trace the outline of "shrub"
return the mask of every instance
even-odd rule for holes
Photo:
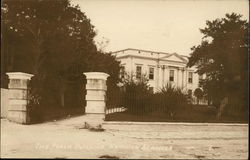
[[[137,80],[132,77],[129,77],[125,80],[124,80],[122,88],[122,102],[121,102],[123,107],[127,108],[128,112],[134,114],[142,114],[147,112],[150,105],[150,98],[152,94],[147,83],[148,82],[144,75],[141,79],[137,79]]]
[[[116,94],[114,99],[119,99],[117,98],[121,96],[121,100],[119,104],[121,106],[127,108],[127,112],[133,114],[139,115],[140,114],[146,114],[154,112],[157,112],[162,113],[170,117],[174,117],[179,110],[182,109],[188,105],[188,95],[183,92],[180,88],[175,87],[170,84],[168,84],[162,88],[159,92],[155,93],[152,93],[149,89],[148,81],[147,76],[143,75],[141,79],[137,79],[132,76],[127,76],[123,81],[123,85],[120,92],[116,91],[116,92],[112,91],[110,92],[114,92],[112,95]]]
[[[203,92],[201,88],[196,88],[194,92],[194,94],[197,99],[197,104],[199,104],[199,99],[200,101],[203,97]]]
[[[183,93],[183,91],[179,88],[177,88],[171,85],[172,84],[167,84],[159,92],[154,95],[154,103],[157,110],[162,112],[167,115],[167,116],[172,117],[181,109],[184,109],[185,105],[186,107],[188,103],[188,99],[187,94]]]

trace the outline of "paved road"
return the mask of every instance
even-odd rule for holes
[[[21,125],[9,122],[6,120],[1,119],[1,158],[8,158],[10,157],[33,158],[98,158],[102,156],[108,156],[122,158],[154,158],[175,159],[179,158],[186,159],[248,159],[248,125],[208,125],[204,124],[196,125],[174,123],[158,125],[134,125],[129,124],[125,125],[109,124],[105,124],[106,130],[103,132],[94,132],[84,129],[78,129],[83,126],[84,116],[64,120],[32,125]]]

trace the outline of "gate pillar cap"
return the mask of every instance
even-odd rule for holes
[[[8,75],[9,79],[29,79],[30,80],[33,75],[31,74],[20,72],[7,72],[9,73],[5,73]]]
[[[86,72],[82,74],[86,75],[86,79],[98,79],[107,80],[107,79],[109,76],[109,74],[102,72]]]

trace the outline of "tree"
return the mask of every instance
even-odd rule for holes
[[[81,44],[81,50],[85,52],[92,52],[96,50],[93,39],[95,35],[94,28],[90,23],[90,21],[85,14],[80,11],[79,7],[75,7],[71,6],[68,0],[57,0],[53,1],[47,0],[21,1],[23,0],[4,0],[2,7],[3,28],[6,28],[10,32],[14,32],[16,36],[23,37],[29,41],[30,48],[34,49],[33,50],[35,68],[33,66],[35,75],[39,71],[43,70],[44,66],[48,63],[48,59],[55,58],[58,63],[53,63],[54,59],[51,60],[54,65],[52,69],[64,68],[68,63],[72,62],[72,58],[77,59],[77,50]],[[71,55],[75,53],[75,56]]]
[[[94,30],[94,26],[90,23],[90,19],[80,10],[79,6],[72,6],[69,2],[69,0],[56,0],[52,1],[48,0],[35,0],[31,1],[15,0],[4,0],[1,8],[4,33],[2,31],[2,36],[5,44],[14,48],[14,53],[18,52],[15,45],[21,41],[17,40],[15,44],[10,42],[18,38],[25,40],[26,47],[23,47],[25,52],[21,53],[23,57],[26,56],[33,56],[33,66],[28,67],[34,70],[29,72],[36,74],[52,72],[54,72],[50,74],[59,73],[63,76],[66,76],[67,70],[77,70],[78,67],[81,75],[84,71],[104,70],[107,71],[107,68],[111,69],[110,65],[115,65],[117,71],[119,63],[109,54],[104,54],[102,50],[98,51],[94,42],[94,38],[96,34]],[[27,50],[31,50],[31,54],[27,55]],[[9,54],[5,49],[4,54]]]
[[[203,89],[209,98],[210,97],[215,105],[219,106],[221,101],[227,97],[229,98],[229,104],[234,108],[239,111],[240,110],[246,111],[248,98],[247,96],[248,66],[248,23],[246,20],[242,20],[242,15],[234,13],[230,14],[226,14],[225,18],[218,19],[211,21],[207,21],[206,24],[207,26],[203,29],[199,29],[204,36],[200,45],[191,48],[192,52],[187,65],[189,67],[196,65],[198,74],[206,74],[206,78],[202,84]]]
[[[70,4],[69,0],[34,0],[30,1],[16,0],[3,0],[1,9],[2,27],[1,38],[3,41],[3,45],[1,61],[8,61],[11,63],[6,63],[2,74],[4,74],[8,71],[21,71],[31,73],[35,75],[32,80],[37,82],[31,86],[40,88],[34,91],[48,101],[56,101],[54,104],[50,103],[48,106],[64,105],[64,94],[67,89],[69,82],[78,83],[79,89],[82,86],[83,72],[96,71],[103,71],[109,73],[113,82],[119,81],[118,77],[119,71],[119,63],[109,54],[105,54],[101,51],[98,51],[94,41],[95,34],[94,26],[90,23],[90,19],[80,10],[79,6],[74,6]]]
[[[202,89],[198,88],[196,88],[194,92],[195,97],[196,95],[197,100],[197,104],[199,104],[199,100],[202,99],[203,95],[203,93]]]
[[[47,0],[21,1],[23,0],[4,0],[1,10],[2,8],[3,27],[8,33],[12,34],[20,40],[25,39],[25,47],[21,47],[24,52],[20,53],[21,57],[30,57],[33,62],[29,67],[33,69],[28,71],[35,74],[36,80],[46,85],[51,84],[51,86],[43,87],[41,88],[50,88],[52,92],[58,92],[59,98],[58,96],[54,97],[55,100],[60,101],[63,106],[63,101],[62,101],[65,88],[65,81],[72,77],[72,68],[80,67],[79,72],[84,69],[84,61],[80,61],[86,55],[96,51],[93,39],[95,35],[94,28],[90,23],[90,21],[85,14],[80,11],[79,7],[71,6],[68,0],[57,0],[53,1]],[[10,44],[13,48],[13,54],[19,52],[15,46]],[[54,82],[56,83],[47,83],[47,81]],[[20,65],[26,65],[24,62]],[[8,54],[10,53],[4,52],[4,53]],[[29,54],[27,55],[27,50]],[[13,64],[17,62],[16,60]]]

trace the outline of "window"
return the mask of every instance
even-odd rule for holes
[[[152,80],[154,79],[154,68],[150,67],[149,70],[149,79]]]
[[[188,77],[188,81],[189,83],[193,83],[193,73],[191,72],[189,72]]]
[[[125,74],[125,66],[121,66],[120,75],[122,79],[124,78]]]
[[[136,77],[137,79],[141,79],[141,73],[142,67],[140,66],[136,66]]]
[[[169,81],[174,81],[174,70],[170,70]]]

